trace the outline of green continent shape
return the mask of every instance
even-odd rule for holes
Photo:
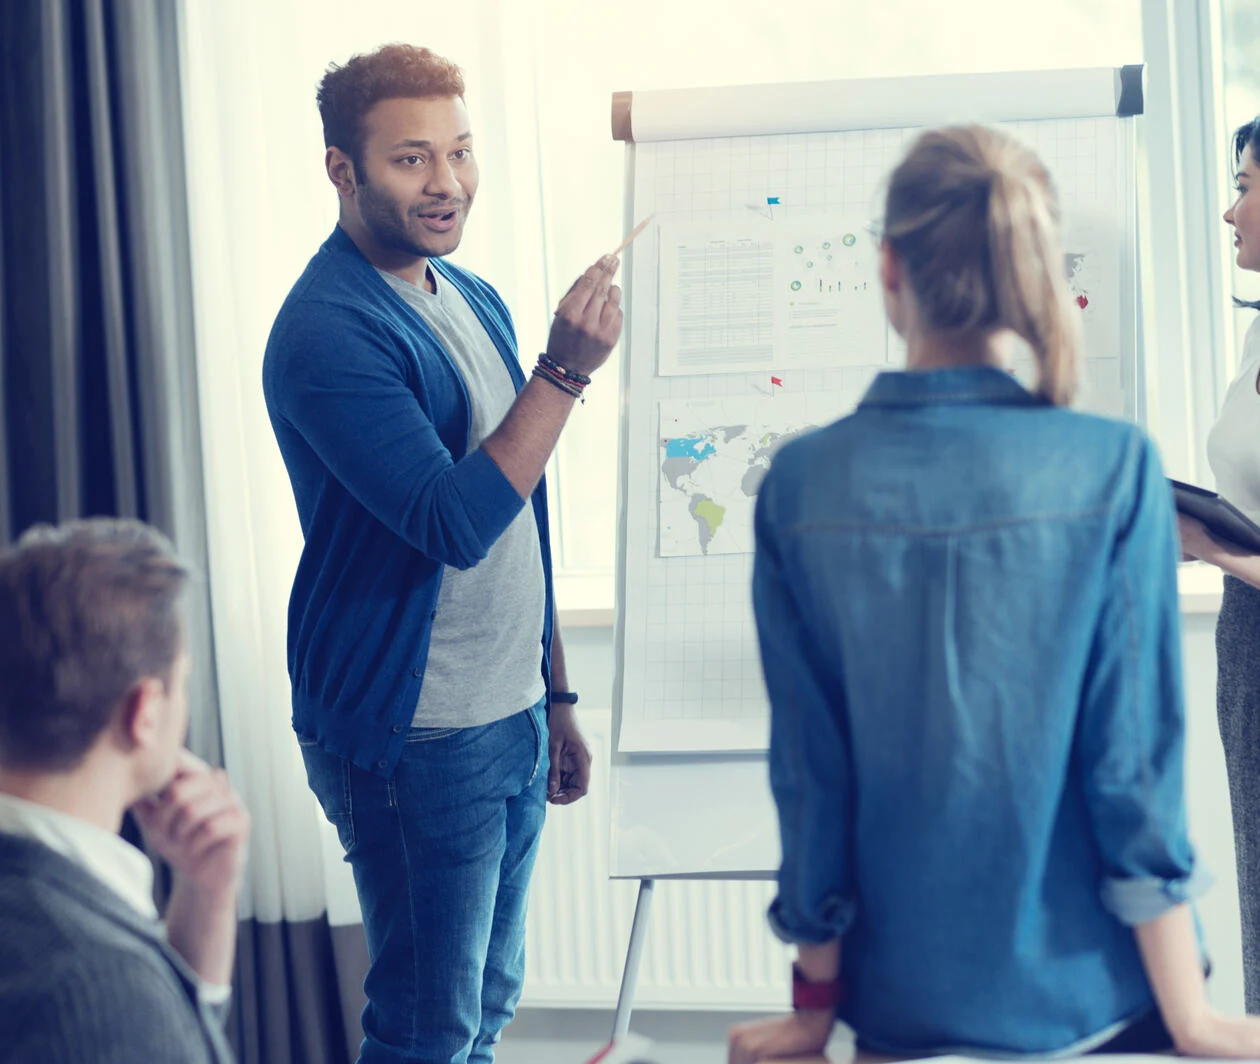
[[[708,546],[725,516],[726,508],[706,497],[697,497],[690,511],[700,527],[700,544],[703,552],[707,553]]]
[[[715,532],[724,520],[726,508],[711,500],[706,499],[698,503],[696,507],[696,515],[704,519],[709,526],[711,533]]]

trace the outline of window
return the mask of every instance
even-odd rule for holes
[[[1221,0],[1221,22],[1224,126],[1221,131],[1221,170],[1227,186],[1222,194],[1226,203],[1232,202],[1232,135],[1234,130],[1260,113],[1260,66],[1254,46],[1260,32],[1260,0]],[[1227,279],[1227,289],[1244,300],[1260,300],[1260,279],[1256,274],[1240,270],[1234,265]],[[1229,364],[1230,378],[1240,359],[1244,334],[1257,313],[1249,308],[1235,311],[1232,321],[1234,346]],[[1215,224],[1218,219],[1210,218],[1208,224]]]

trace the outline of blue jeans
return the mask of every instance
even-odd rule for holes
[[[359,1064],[491,1064],[501,1030],[512,1018],[523,982],[525,916],[529,882],[544,819],[549,757],[545,710],[542,701],[529,709],[488,725],[468,728],[412,728],[393,778],[381,778],[311,744],[301,744],[308,780],[330,822],[336,827],[353,873],[362,910],[370,959]]]

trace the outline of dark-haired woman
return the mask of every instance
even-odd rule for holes
[[[1244,974],[1247,1012],[1260,1013],[1260,555],[1243,553],[1211,538],[1197,520],[1179,517],[1183,552],[1224,570],[1224,595],[1217,627],[1218,681],[1218,718],[1226,760],[1232,809],[1242,929]],[[1248,329],[1240,370],[1227,392],[1221,411],[1208,437],[1208,456],[1219,494],[1260,523],[1260,324],[1258,320]],[[1236,198],[1223,217],[1233,231],[1238,267],[1260,272],[1260,116],[1234,132]]]

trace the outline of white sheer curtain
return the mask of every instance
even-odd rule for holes
[[[309,0],[185,0],[182,10],[183,96],[192,234],[199,387],[205,454],[211,590],[226,766],[253,814],[255,831],[242,916],[268,922],[312,919],[327,911],[333,925],[360,922],[352,881],[333,830],[324,822],[310,793],[291,726],[286,656],[286,604],[302,540],[287,478],[268,422],[261,390],[261,362],[271,322],[289,288],[336,222],[336,197],[322,170],[324,149],[314,90],[327,65],[393,40],[426,45],[464,68],[482,175],[481,189],[458,261],[495,283],[517,315],[525,358],[538,349],[545,324],[532,66],[532,26],[515,0],[466,0],[443,10],[406,2]]]

